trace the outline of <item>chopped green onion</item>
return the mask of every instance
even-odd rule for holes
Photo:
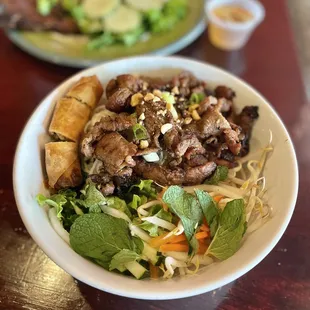
[[[206,97],[204,93],[193,93],[190,98],[190,100],[189,98],[190,104],[198,104]]]
[[[137,124],[135,124],[132,128],[134,136],[136,140],[143,140],[148,138],[148,134],[146,129],[143,125]]]
[[[166,103],[171,104],[175,104],[175,99],[173,95],[170,93],[165,91],[163,92],[162,93],[162,98],[165,102],[166,100]]]

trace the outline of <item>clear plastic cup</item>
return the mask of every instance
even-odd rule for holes
[[[255,0],[211,0],[206,3],[206,12],[209,24],[208,27],[209,37],[212,44],[221,49],[226,50],[236,50],[242,48],[247,42],[250,36],[255,29],[263,20],[265,16],[265,10],[262,4]],[[252,14],[253,18],[244,22],[240,22],[224,21],[214,14],[214,9],[225,5],[242,7],[243,8]]]

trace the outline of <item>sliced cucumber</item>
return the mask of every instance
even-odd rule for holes
[[[105,17],[106,15],[110,13],[115,9],[116,9],[119,4],[120,0],[84,0],[82,4],[82,7],[84,12],[89,18],[94,19]]]
[[[139,279],[148,271],[136,261],[135,261],[124,264],[127,270],[137,279]]]
[[[116,33],[127,33],[125,32],[131,31],[137,28],[141,25],[141,14],[135,10],[132,9],[126,6],[120,5],[113,13],[107,16],[104,20],[104,26],[106,31]]]
[[[157,250],[153,248],[146,243],[144,241],[144,248],[142,254],[147,257],[150,262],[154,265],[156,265],[158,261],[159,257],[158,255],[157,257]]]
[[[133,8],[140,11],[145,12],[154,9],[162,9],[163,6],[166,1],[164,0],[126,0],[126,3]]]

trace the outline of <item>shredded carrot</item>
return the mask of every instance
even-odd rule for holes
[[[171,251],[180,252],[187,252],[189,251],[189,247],[188,244],[186,244],[182,242],[183,243],[179,243],[165,244],[161,245],[159,249],[160,252],[167,252]],[[200,254],[204,254],[206,251],[208,247],[208,245],[207,244],[203,242],[199,242],[199,246],[198,253]]]
[[[206,243],[199,241],[199,245],[198,254],[204,254],[207,250],[208,249],[208,245]]]
[[[173,234],[172,236],[165,239],[164,238],[168,235],[168,231],[167,233],[163,233],[163,234],[157,237],[155,237],[150,240],[149,245],[155,248],[157,248],[161,246],[161,245],[166,243],[173,237],[175,236]]]
[[[162,208],[166,211],[170,210],[169,209],[169,207],[164,203],[162,203]]]
[[[200,240],[198,239],[204,239],[208,237],[209,235],[210,234],[206,231],[203,231],[199,232],[195,234],[196,239]]]
[[[170,237],[167,243],[178,243],[184,241],[186,241],[186,237],[184,233],[182,234],[173,236],[171,239]]]
[[[150,263],[149,265],[150,269],[150,277],[153,279],[158,279],[159,277],[159,268],[158,266],[154,266],[154,265]]]
[[[224,196],[220,195],[216,195],[218,196],[214,196],[213,199],[214,201],[218,203],[223,197],[224,199]]]
[[[201,225],[200,228],[201,231],[209,232],[209,228],[208,225],[206,225],[205,223]]]
[[[164,187],[160,193],[158,193],[157,198],[158,199],[161,201],[163,209],[166,211],[168,211],[169,208],[168,207],[164,202],[163,199],[162,200],[164,194],[167,189],[167,187]]]
[[[167,187],[164,187],[161,192],[159,192],[157,196],[159,198],[157,199],[162,199],[164,194],[167,189]]]
[[[160,246],[159,250],[162,252],[174,251],[177,252],[188,252],[189,250],[189,246],[186,244],[182,244],[175,243],[171,244],[164,244]]]
[[[185,235],[183,232],[183,234],[175,236],[174,236],[171,238],[166,238],[168,239],[167,243],[179,243],[187,240]],[[210,234],[206,231],[202,231],[195,234],[196,239],[203,239],[208,237],[209,235]]]

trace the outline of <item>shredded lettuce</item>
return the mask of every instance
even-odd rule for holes
[[[94,50],[99,49],[102,47],[111,45],[115,43],[115,38],[112,33],[107,32],[105,32],[99,36],[97,36],[92,39],[88,42],[87,49],[90,50]]]
[[[83,214],[83,210],[77,205],[77,198],[76,200],[77,193],[72,190],[69,189],[65,190],[61,190],[56,194],[52,195],[51,197],[47,197],[39,193],[36,197],[37,202],[41,206],[47,205],[55,209],[58,220],[62,222],[64,228],[68,231],[73,223],[79,216]]]
[[[145,15],[146,20],[149,26],[152,33],[160,33],[172,29],[179,20],[183,18],[186,14],[187,9],[187,5],[186,0],[169,0],[164,6],[163,10],[149,10]]]
[[[156,198],[157,194],[156,190],[153,184],[153,180],[141,180],[139,184],[133,185],[129,190],[131,193],[139,195],[141,198],[141,196],[145,196],[148,198]]]
[[[156,225],[147,221],[145,221],[141,223],[141,220],[137,220],[136,222],[138,226],[139,227],[146,231],[148,231],[150,236],[152,237],[156,237],[162,234],[164,230]],[[155,216],[163,220],[167,221],[171,223],[172,221],[172,215],[171,213],[166,211],[159,205],[155,205],[149,209],[149,212],[148,216]]]
[[[166,15],[174,15],[178,18],[180,19],[185,17],[187,9],[187,0],[169,0],[166,4],[164,8],[164,11]]]
[[[128,205],[128,207],[133,208],[131,209],[137,210],[138,207],[146,203],[147,201],[147,197],[143,195],[139,196],[139,195],[134,194],[132,198],[132,200]]]
[[[132,217],[132,215],[125,201],[117,197],[113,196],[112,197],[108,197],[106,198],[107,206],[118,210],[123,212],[124,213],[130,218]]]
[[[60,219],[64,216],[62,216],[63,207],[67,202],[67,200],[65,196],[60,194],[56,194],[51,196],[52,197],[47,197],[41,194],[38,194],[36,198],[40,206],[42,206],[46,204],[56,209],[57,218]]]

